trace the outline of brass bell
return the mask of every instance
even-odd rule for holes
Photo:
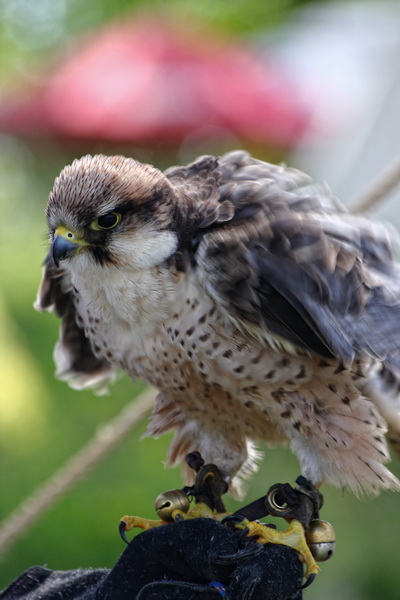
[[[336,538],[334,528],[329,522],[323,520],[315,519],[311,521],[311,522],[306,532],[306,540],[312,554],[317,562],[322,562],[328,560],[334,554],[336,547]]]
[[[174,489],[172,490],[167,490],[158,496],[155,501],[155,509],[157,514],[162,521],[173,522],[172,514],[176,509],[186,513],[190,507],[190,503],[186,494],[181,489]]]

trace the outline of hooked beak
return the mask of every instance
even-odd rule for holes
[[[52,254],[55,265],[58,267],[60,262],[61,261],[79,252],[83,247],[89,244],[83,239],[78,237],[75,232],[71,231],[62,225],[55,230],[54,239],[52,246]]]

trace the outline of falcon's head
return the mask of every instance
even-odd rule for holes
[[[67,268],[85,269],[96,264],[121,267],[128,263],[133,268],[144,269],[160,264],[175,252],[179,244],[180,232],[183,228],[179,199],[169,181],[158,169],[121,156],[110,157],[99,155],[93,157],[88,155],[65,167],[55,182],[46,211],[49,225],[53,258],[56,265],[65,260]]]

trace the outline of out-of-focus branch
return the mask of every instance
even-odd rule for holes
[[[382,173],[369,184],[367,188],[350,203],[350,212],[354,214],[359,214],[367,211],[377,206],[394,187],[400,184],[400,155],[393,160]]]
[[[5,553],[43,514],[107,456],[114,448],[122,442],[125,438],[144,417],[152,407],[157,391],[150,387],[130,403],[115,417],[107,423],[99,427],[93,438],[30,496],[7,518],[0,525],[0,554]]]

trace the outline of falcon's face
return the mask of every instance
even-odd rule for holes
[[[96,265],[122,267],[126,265],[139,269],[146,269],[161,263],[174,253],[178,245],[178,238],[174,222],[178,201],[170,184],[161,172],[153,167],[123,157],[85,156],[64,169],[56,180],[46,211],[50,230],[53,258],[56,265],[63,261],[67,270],[82,269]]]

